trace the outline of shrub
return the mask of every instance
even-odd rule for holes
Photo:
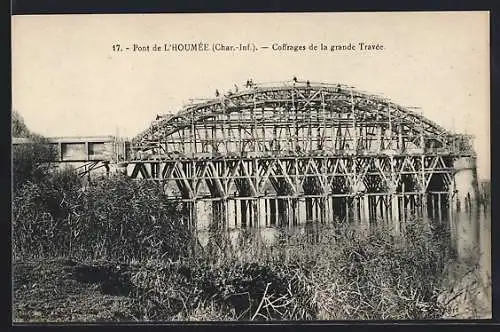
[[[43,181],[35,183],[29,182],[22,186],[14,198],[13,207],[13,232],[14,254],[20,256],[70,256],[88,259],[101,258],[124,260],[167,257],[173,260],[186,254],[190,245],[190,236],[187,224],[183,223],[183,211],[177,205],[167,202],[163,197],[158,187],[152,183],[135,181],[119,176],[101,178],[92,185],[84,189],[77,175],[71,170],[56,172]]]
[[[39,137],[32,137],[33,142],[20,145],[14,146],[12,152],[12,175],[14,191],[18,190],[23,184],[29,181],[34,182],[42,181],[47,175],[51,166],[49,162],[55,158],[55,151],[51,146],[46,143],[46,139]]]
[[[14,195],[13,202],[13,226],[13,249],[15,255],[32,255],[37,256],[61,254],[66,249],[67,245],[71,246],[72,219],[75,215],[77,205],[81,195],[79,179],[73,169],[66,169],[57,171],[36,182],[29,181],[21,186]]]
[[[119,175],[109,178],[104,178],[87,188],[82,206],[81,235],[85,238],[85,242],[95,244],[94,249],[99,256],[118,258],[124,260],[132,259],[167,258],[175,260],[188,253],[191,237],[189,226],[184,218],[184,212],[181,205],[167,201],[155,183],[144,181],[135,181]]]

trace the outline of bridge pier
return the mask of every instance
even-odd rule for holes
[[[359,222],[360,214],[359,216],[360,204],[360,198],[358,197],[354,197],[353,200],[353,219],[354,223],[358,224]]]
[[[281,199],[277,199],[278,207],[278,221],[279,219],[278,225],[279,227],[283,227],[287,226],[288,222],[288,203],[287,199],[279,198]]]
[[[474,206],[478,204],[479,191],[477,177],[477,171],[476,158],[471,156],[472,157],[462,157],[454,161],[453,166],[455,172],[453,177],[456,196],[456,204],[462,207],[466,210],[470,210]]]

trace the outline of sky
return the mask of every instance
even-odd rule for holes
[[[242,87],[249,77],[255,82],[288,82],[292,77],[313,82],[344,83],[373,94],[383,95],[399,105],[415,107],[425,116],[450,130],[475,135],[475,148],[478,155],[479,178],[490,178],[489,12],[407,12],[385,13],[177,14],[64,15],[12,16],[12,65],[13,109],[20,113],[31,130],[46,136],[69,136],[116,135],[132,137],[144,130],[157,115],[178,112],[191,98],[213,98],[216,88],[223,93],[237,86]],[[209,51],[176,52],[172,51],[153,51],[153,45],[199,43],[208,45]],[[225,46],[241,44],[255,46],[257,51],[212,51],[215,44]],[[305,51],[273,50],[273,45],[305,46]],[[356,45],[356,50],[330,51],[331,45]],[[384,47],[378,50],[359,50],[359,42]],[[308,50],[311,44],[319,47],[322,42],[328,50]],[[134,44],[143,47],[149,45],[149,51],[133,51]],[[113,51],[113,46],[118,44],[123,51]]]

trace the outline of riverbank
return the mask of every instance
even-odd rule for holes
[[[491,279],[488,277],[484,278],[484,272],[478,264],[473,265],[454,262],[448,265],[443,276],[443,283],[444,289],[438,298],[438,302],[445,310],[442,318],[447,319],[492,319],[492,306]]]
[[[447,224],[414,218],[408,219],[403,229],[396,234],[386,222],[374,223],[368,230],[357,223],[338,220],[330,224],[315,223],[301,230],[275,228],[270,234],[242,229],[236,238],[235,233],[213,227],[203,236],[196,236],[185,222],[186,213],[178,203],[166,201],[157,185],[146,181],[135,181],[119,176],[101,179],[83,191],[79,178],[69,171],[51,175],[39,182],[27,182],[15,192],[13,214],[13,244],[14,322],[83,322],[213,320],[402,320],[437,319],[445,316],[446,306],[437,299],[448,286],[443,280],[446,265],[450,260],[451,241]]]
[[[55,259],[24,262],[18,261],[13,263],[13,321],[17,323],[44,322],[53,323],[76,322],[139,322],[155,319],[158,313],[147,312],[156,305],[138,296],[137,282],[130,278],[142,269],[138,263],[128,265],[102,261],[97,261],[84,263],[66,259]],[[478,278],[477,270],[451,263],[441,281],[448,286],[443,288],[436,300],[436,305],[441,309],[441,316],[433,319],[491,319],[491,291],[482,286]],[[202,305],[186,310],[178,308],[176,312],[170,308],[170,316],[165,320],[187,320],[202,321],[238,319],[234,311],[220,312],[221,308],[214,303]],[[332,319],[332,312],[318,307],[315,314],[317,319]],[[317,292],[322,296],[321,301],[326,301],[327,308],[335,298],[325,296],[326,292]],[[349,307],[345,302],[343,311],[347,314]],[[337,319],[353,319],[346,316],[333,317]],[[189,292],[188,288],[182,291]],[[401,306],[401,310],[407,309]],[[351,309],[355,309],[351,304]]]
[[[380,229],[367,233],[358,232],[347,227],[338,229],[323,229],[321,239],[304,234],[286,235],[271,247],[253,237],[242,241],[238,250],[230,246],[224,247],[221,238],[212,238],[209,245],[196,251],[195,256],[187,256],[177,261],[148,259],[124,262],[90,259],[86,260],[41,258],[37,259],[18,259],[14,261],[14,305],[13,318],[15,322],[80,322],[119,321],[237,320],[395,320],[438,319],[444,315],[444,309],[437,300],[443,289],[441,283],[446,251],[421,228],[421,224],[414,222],[414,228],[408,227],[405,239],[394,237],[386,230]]]

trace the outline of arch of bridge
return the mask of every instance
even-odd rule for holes
[[[232,122],[236,123],[241,120],[230,115],[239,112],[260,109],[271,110],[274,115],[294,114],[313,111],[322,112],[330,119],[342,119],[339,115],[345,115],[344,119],[357,120],[361,124],[373,121],[379,121],[383,127],[391,121],[395,123],[399,122],[405,124],[405,129],[416,134],[425,133],[436,137],[443,137],[452,134],[441,126],[409,108],[391,102],[387,99],[379,96],[351,89],[343,85],[315,84],[303,85],[292,85],[263,87],[257,86],[237,93],[233,93],[200,103],[189,105],[177,113],[162,118],[134,138],[134,142],[139,143],[164,139],[178,131],[211,119],[229,117],[224,125],[229,126]],[[297,120],[305,123],[307,119],[299,117]],[[256,122],[262,118],[255,117]],[[350,124],[344,121],[345,126]]]
[[[226,196],[231,188],[243,196],[257,196],[273,190],[279,195],[316,194],[363,192],[393,192],[405,182],[415,190],[422,190],[429,181],[431,175],[420,175],[415,168],[430,167],[434,160],[417,159],[418,165],[410,164],[414,161],[406,157],[393,159],[394,154],[401,154],[401,139],[408,148],[422,149],[417,154],[423,157],[423,151],[428,143],[447,148],[447,140],[451,135],[445,129],[414,111],[390,102],[383,98],[354,90],[341,85],[311,84],[292,84],[284,86],[256,86],[246,90],[188,106],[176,114],[161,118],[132,141],[139,152],[160,154],[166,162],[186,157],[192,161],[206,152],[210,152],[209,156],[192,171],[200,178],[211,177],[205,181],[188,176],[190,164],[183,164],[186,170],[175,170],[181,163],[173,165],[169,174],[183,174],[184,180],[177,182],[185,197],[198,196],[197,188],[206,183],[212,196]],[[368,137],[378,135],[378,145],[373,147],[373,153],[379,154],[384,149],[385,156],[371,159]],[[222,157],[224,165],[219,169],[217,165]],[[340,176],[328,176],[336,171]],[[409,171],[411,176],[400,174]],[[330,155],[337,159],[327,159]],[[238,158],[244,156],[251,160]]]

